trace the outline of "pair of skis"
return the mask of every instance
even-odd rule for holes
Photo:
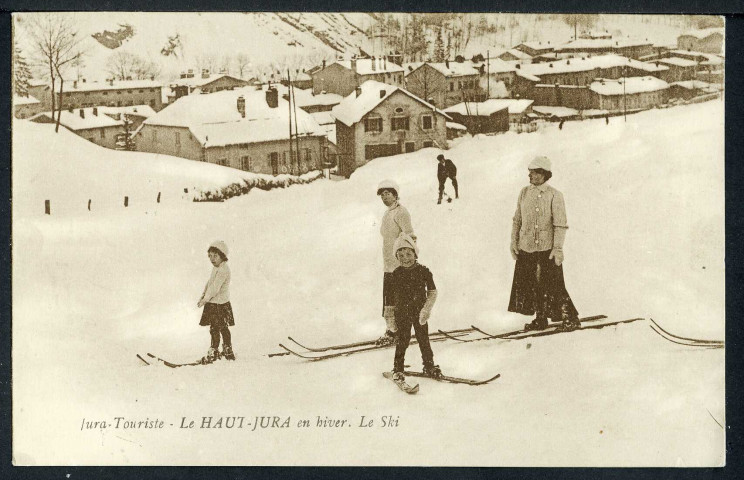
[[[473,386],[483,385],[487,384],[501,377],[500,373],[486,380],[475,380],[463,378],[447,376],[433,377],[420,372],[410,371],[405,371],[403,376],[430,378],[434,380],[457,384],[465,384]],[[399,380],[395,380],[393,372],[386,371],[382,373],[384,377],[392,381],[403,391],[408,394],[416,394],[419,390],[419,384],[411,385],[406,382],[405,379]]]
[[[671,333],[664,329],[652,319],[650,319],[650,327],[654,332],[667,341],[684,346],[705,348],[712,349],[724,348],[725,344],[724,341],[714,340],[708,340],[694,339],[692,338],[679,336]]]
[[[200,360],[194,362],[184,363],[176,363],[170,362],[154,355],[150,353],[147,353],[147,356],[153,361],[161,363],[168,367],[173,368],[177,368],[185,366],[194,366],[201,365],[204,363]],[[150,365],[152,364],[140,355],[136,354],[137,358],[142,361],[146,365]]]

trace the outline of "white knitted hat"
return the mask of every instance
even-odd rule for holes
[[[402,248],[409,248],[413,249],[417,257],[419,252],[418,248],[414,239],[409,235],[403,232],[402,231],[396,240],[395,239],[394,246],[394,253],[397,255],[398,250]]]
[[[394,190],[396,195],[400,195],[400,190],[398,184],[392,180],[387,179],[380,182],[377,189],[377,194],[379,195],[381,194],[381,190],[385,189]]]
[[[210,244],[210,248],[214,248],[222,252],[225,257],[227,257],[229,252],[228,253],[228,248],[225,242],[220,240],[216,240],[218,241],[215,241]]]
[[[527,168],[531,170],[534,169],[542,169],[547,171],[551,171],[551,162],[549,158],[545,156],[536,156],[530,163]]]

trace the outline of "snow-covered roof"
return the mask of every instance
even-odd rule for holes
[[[25,105],[38,104],[41,102],[31,95],[27,96],[20,96],[14,93],[13,98],[13,105]]]
[[[540,81],[540,78],[527,72],[524,72],[521,68],[515,70],[517,76],[524,78],[531,81],[538,82]]]
[[[474,67],[470,62],[465,63],[451,62],[447,63],[443,62],[418,62],[409,64],[412,68],[412,70],[406,69],[406,75],[410,75],[414,71],[426,64],[443,74],[446,77],[454,77],[479,75],[479,70]]]
[[[501,54],[503,55],[502,56],[508,53],[509,54],[518,59],[525,60],[529,60],[533,57],[532,56],[520,50],[514,49],[510,49]]]
[[[670,85],[678,86],[683,88],[691,90],[696,89],[706,89],[711,87],[711,84],[702,81],[692,80],[688,80],[686,81],[671,82]]]
[[[716,34],[724,35],[724,28],[709,28],[707,29],[697,29],[684,32],[679,36],[692,36],[699,39],[704,39],[711,35]]]
[[[314,95],[311,88],[305,90],[294,88],[294,99],[296,102],[298,107],[317,106],[330,106],[339,104],[343,100],[343,96],[333,93],[323,93]]]
[[[385,73],[402,72],[404,71],[402,67],[385,59],[376,58],[374,59],[356,59],[356,73],[363,75],[367,75],[379,73]],[[338,60],[333,63],[337,63],[347,69],[352,70],[352,60]]]
[[[316,121],[320,126],[331,124],[335,125],[335,118],[331,111],[324,111],[322,112],[315,112],[310,114]]]
[[[662,64],[671,65],[681,67],[694,67],[698,63],[692,60],[675,57],[670,57],[668,58],[664,58],[654,61]]]
[[[606,49],[610,49],[614,46],[614,42],[610,39],[600,39],[578,38],[580,39],[572,40],[556,48],[557,51],[568,50],[583,50]]]
[[[671,50],[670,53],[679,57],[684,58],[689,56],[700,57],[707,59],[700,64],[707,65],[719,65],[724,63],[724,58],[720,55],[713,54],[702,52],[682,50]]]
[[[223,73],[221,74],[212,74],[206,77],[203,77],[196,73],[194,77],[188,78],[180,78],[173,80],[168,84],[171,86],[187,86],[195,88],[208,84],[225,77],[240,82],[248,83],[248,81]]]
[[[603,31],[593,31],[585,31],[580,34],[578,38],[594,39],[611,38],[612,34],[606,31],[602,32]]]
[[[607,54],[588,57],[574,58],[551,62],[524,64],[516,72],[527,78],[528,75],[539,77],[546,74],[561,73],[569,73],[593,70],[597,68],[605,69],[615,67],[626,66],[641,70],[648,72],[653,72],[665,70],[669,68],[662,65],[656,66],[655,64],[642,62],[618,55],[614,54]]]
[[[148,118],[155,115],[157,113],[148,105],[135,105],[133,106],[125,106],[117,107],[105,106],[101,106],[97,107],[99,113],[112,114],[128,114],[135,115],[143,117]]]
[[[278,107],[272,108],[266,103],[266,90],[257,90],[253,87],[244,87],[239,89],[221,91],[208,95],[190,95],[182,97],[144,122],[147,125],[175,126],[189,128],[197,139],[206,147],[234,144],[262,142],[287,138],[289,129],[288,102],[277,94]],[[322,130],[311,115],[297,108],[297,130],[300,135],[322,135]],[[237,109],[237,100],[241,95],[245,100],[245,119]]]
[[[71,92],[94,91],[132,89],[155,88],[162,88],[161,84],[152,80],[133,80],[123,81],[103,82],[87,82],[78,81],[77,84],[68,80],[64,84],[64,92]]]
[[[528,42],[523,42],[516,47],[518,47],[523,45],[530,49],[535,50],[547,50],[547,49],[551,50],[555,48],[555,44],[554,46],[549,43],[542,44],[544,43],[537,41],[532,41]]]
[[[507,108],[509,114],[517,114],[522,113],[534,103],[534,100],[526,99],[488,99],[482,102],[462,102],[447,108],[443,111],[447,113],[458,113],[462,115],[488,115]]]
[[[332,112],[336,119],[348,126],[350,126],[360,121],[364,116],[397,91],[399,91],[419,102],[433,111],[441,114],[449,119],[450,117],[444,112],[406,90],[395,86],[372,80],[368,80],[361,85],[361,93],[358,97],[354,91],[344,99],[340,104],[333,108]]]
[[[627,77],[619,79],[603,79],[599,81],[592,82],[589,89],[601,95],[614,95],[633,94],[663,90],[669,88],[669,84],[663,80],[650,76],[643,77]]]
[[[123,125],[122,121],[114,119],[100,111],[94,116],[93,111],[94,107],[79,109],[74,109],[72,113],[67,110],[61,111],[60,124],[73,131],[119,126]],[[30,118],[30,120],[39,123],[46,123],[52,119],[52,112],[42,112]],[[80,116],[80,110],[84,110],[84,118]]]
[[[502,73],[514,71],[516,70],[516,61],[506,61],[499,58],[490,58],[487,64],[486,71],[490,73]]]
[[[447,121],[446,124],[446,128],[450,129],[467,131],[467,127],[461,124],[455,122]]]

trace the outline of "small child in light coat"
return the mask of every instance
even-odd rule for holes
[[[211,345],[206,356],[202,358],[202,363],[206,364],[211,363],[223,356],[228,360],[235,360],[231,342],[231,334],[228,326],[235,326],[233,313],[230,302],[229,290],[231,274],[227,262],[228,247],[223,241],[214,241],[208,249],[208,257],[213,266],[212,272],[201,297],[198,302],[198,308],[204,307],[200,322],[200,326],[210,326]],[[218,350],[221,336],[224,346],[221,355]]]

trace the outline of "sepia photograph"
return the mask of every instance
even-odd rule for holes
[[[725,62],[726,17],[716,15],[571,13],[245,12],[28,12],[12,14],[12,225],[12,464],[19,466],[726,467]]]

